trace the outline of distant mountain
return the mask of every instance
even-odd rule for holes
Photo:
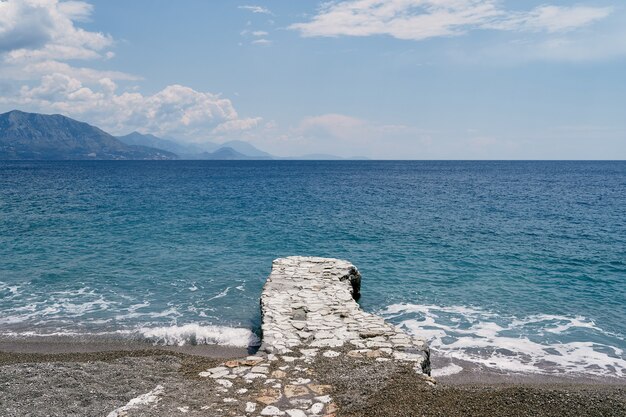
[[[142,160],[167,159],[177,159],[176,155],[167,151],[144,146],[137,146],[127,145],[111,135],[94,126],[60,115],[47,115],[35,113],[28,113],[15,110],[0,115],[0,159],[19,159],[72,160],[76,159],[109,160],[138,159]]]
[[[205,152],[199,155],[201,157],[197,159],[214,160],[244,160],[257,159],[257,158],[245,155],[237,151],[230,147],[223,147],[213,152]]]
[[[233,140],[222,144],[221,147],[224,148],[226,147],[235,150],[235,151],[253,159],[275,159],[272,155],[266,152],[260,150],[249,143],[244,141],[237,140]]]
[[[47,115],[35,113],[28,113],[15,110],[0,115],[0,160],[15,159],[72,160],[76,159],[97,160],[103,159],[126,160],[182,159],[201,160],[340,160],[345,158],[326,154],[311,154],[298,157],[276,157],[259,149],[247,142],[239,140],[230,141],[220,145],[210,142],[199,144],[182,143],[171,139],[165,139],[149,134],[134,132],[117,138],[91,125],[60,115]]]
[[[176,141],[162,138],[149,134],[143,134],[135,131],[127,135],[116,137],[122,142],[128,145],[139,146],[143,146],[166,150],[166,151],[174,153],[182,157],[183,155],[200,153],[206,150],[199,147],[194,147],[191,145],[182,144]]]
[[[309,154],[298,157],[293,159],[304,160],[341,160],[345,158],[343,158],[338,156],[327,154]]]
[[[152,147],[166,150],[177,154],[182,159],[191,159],[195,160],[202,159],[274,159],[274,157],[268,153],[262,151],[247,142],[236,140],[219,145],[211,142],[205,142],[201,144],[194,144],[182,143],[175,140],[165,139],[149,134],[142,134],[134,131],[133,133],[117,138],[128,145],[139,145]]]

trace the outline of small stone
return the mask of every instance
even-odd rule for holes
[[[225,387],[225,388],[229,388],[233,386],[233,383],[230,381],[226,379],[217,379],[215,382]]]
[[[369,358],[377,358],[383,356],[383,353],[379,350],[372,350],[374,351],[367,352],[366,355]]]
[[[244,376],[244,378],[247,380],[251,380],[259,378],[267,378],[267,376],[263,374],[257,373],[249,373]]]
[[[248,389],[244,388],[243,388],[236,390],[237,394],[244,394],[248,392]]]
[[[312,381],[310,379],[306,378],[299,378],[297,379],[292,381],[292,384],[297,385],[303,385],[308,384]]]
[[[283,371],[279,370],[278,370],[271,372],[271,376],[274,378],[283,378],[287,376],[287,373]]]
[[[249,366],[256,366],[259,362],[260,361],[247,360],[246,360],[238,362],[242,365]]]
[[[294,398],[289,401],[292,405],[297,406],[302,409],[304,409],[310,407],[313,403],[312,399],[306,398]]]
[[[324,395],[331,391],[333,386],[329,385],[310,384],[309,383],[308,388],[316,394],[320,395]]]
[[[330,350],[323,352],[323,356],[327,358],[334,358],[340,356],[340,353],[336,351]]]
[[[286,410],[286,414],[287,413],[289,417],[307,417],[306,413],[304,411],[297,409],[289,409],[291,410]]]
[[[210,373],[209,377],[215,379],[223,378],[224,377],[230,373],[227,369],[225,369],[223,370],[210,372]]]
[[[384,335],[384,331],[378,330],[363,330],[359,332],[359,336],[362,338],[373,338],[379,336]]]
[[[232,368],[231,371],[234,374],[239,375],[248,372],[250,368],[246,366],[239,366],[241,367]]]
[[[239,361],[235,360],[230,360],[226,362],[225,361],[224,365],[229,368],[234,368],[239,366]]]
[[[285,413],[278,408],[274,406],[267,406],[261,411],[261,415],[266,416],[281,416],[285,414]]]
[[[302,396],[308,395],[310,391],[304,386],[298,385],[286,385],[284,388],[284,393],[287,398],[297,397]]]
[[[247,402],[246,405],[245,411],[249,413],[251,413],[255,411],[256,409],[256,403],[251,402]]]
[[[225,367],[219,366],[221,367],[216,367],[208,369],[206,371],[210,373],[213,374],[219,373],[224,371],[228,371],[229,370]]]
[[[256,400],[257,401],[267,405],[273,404],[277,402],[281,397],[281,395],[280,391],[273,389],[264,389],[260,391],[261,396],[257,397]]]
[[[301,349],[301,353],[306,356],[309,357],[313,357],[317,355],[318,351],[318,349]]]
[[[322,411],[324,407],[324,404],[322,403],[316,403],[312,405],[308,411],[314,414],[320,414]]]
[[[315,397],[315,398],[317,401],[325,404],[330,402],[331,401],[331,397],[328,395],[323,396]]]
[[[306,322],[304,321],[292,321],[291,323],[293,327],[297,329],[298,330],[303,330],[306,326]]]
[[[266,374],[269,372],[269,368],[266,366],[256,366],[251,368],[251,372],[256,373],[261,373]]]

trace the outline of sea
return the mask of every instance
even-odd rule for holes
[[[274,258],[295,255],[332,257],[350,260],[363,274],[361,308],[382,316],[411,333],[428,339],[434,356],[472,363],[503,372],[626,377],[626,162],[477,161],[1,161],[0,166],[0,338],[104,335],[145,340],[164,345],[219,344],[244,347],[258,343],[260,324],[259,298]]]

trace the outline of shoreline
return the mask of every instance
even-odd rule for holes
[[[10,363],[77,362],[85,360],[107,360],[124,357],[172,356],[221,360],[242,358],[254,353],[258,347],[245,348],[225,345],[211,344],[173,346],[154,344],[147,340],[113,338],[100,336],[94,337],[54,336],[29,336],[16,338],[0,337],[0,366]],[[470,362],[440,356],[431,354],[432,375],[439,385],[454,386],[472,386],[543,385],[558,386],[579,385],[626,386],[626,379],[615,376],[603,376],[592,374],[554,373],[535,373],[507,372]],[[450,366],[458,366],[463,369],[452,374],[440,375],[438,371]]]
[[[356,302],[360,294],[361,275],[353,264],[339,259],[307,257],[290,257],[275,260],[260,301],[261,307],[263,338],[260,348],[249,348],[212,344],[200,345],[162,346],[143,339],[100,336],[0,337],[0,415],[10,417],[28,415],[32,417],[56,415],[124,417],[191,416],[238,416],[329,417],[482,416],[626,416],[626,380],[572,375],[511,374],[440,356],[430,350],[425,339],[407,334],[381,317],[363,311]]]
[[[0,344],[0,393],[4,399],[0,409],[2,416],[22,416],[74,415],[78,416],[105,415],[160,387],[164,387],[158,408],[148,407],[126,415],[157,416],[167,415],[198,416],[230,415],[206,411],[207,404],[218,404],[223,401],[218,392],[221,388],[214,379],[198,377],[204,370],[217,368],[226,359],[247,356],[240,349],[206,344],[200,351],[169,349],[152,346],[127,346],[121,350],[113,350],[111,344],[98,351],[103,345],[81,345],[59,349],[60,344],[39,343],[35,353],[32,343],[20,352],[18,341],[9,353],[5,345]],[[436,379],[436,385],[427,384],[412,368],[393,361],[381,362],[366,358],[355,360],[346,356],[330,358],[320,356],[308,366],[311,377],[317,376],[321,384],[333,385],[332,396],[342,411],[331,416],[385,417],[413,415],[432,416],[502,416],[554,416],[567,415],[590,416],[620,416],[626,414],[626,381],[604,379],[549,377],[534,375],[502,375],[474,370]],[[261,380],[254,380],[245,387],[263,393],[267,385]]]
[[[155,344],[148,340],[141,340],[128,338],[100,336],[79,337],[69,336],[28,336],[24,337],[0,337],[0,353],[4,355],[20,354],[37,355],[63,355],[68,356],[84,354],[104,354],[108,352],[158,352],[190,355],[208,358],[223,359],[240,357],[252,353],[256,348],[250,347],[248,348],[215,344],[201,344],[167,345]]]

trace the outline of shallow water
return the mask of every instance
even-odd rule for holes
[[[363,275],[362,308],[380,313],[411,331],[428,337],[436,353],[510,371],[626,375],[626,162],[327,162],[266,161],[82,162],[0,162],[0,333],[5,335],[98,333],[149,338],[162,343],[215,343],[247,345],[259,323],[258,298],[274,258],[296,254],[345,258],[356,264]]]

